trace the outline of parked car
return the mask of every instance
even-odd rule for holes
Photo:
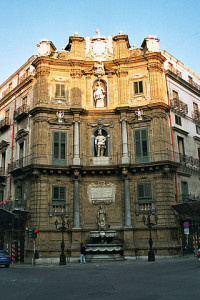
[[[0,250],[0,265],[5,265],[6,269],[7,268],[10,266],[11,262],[11,255],[9,255],[9,253],[5,250]]]

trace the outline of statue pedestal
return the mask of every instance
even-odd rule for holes
[[[101,156],[97,157],[93,157],[93,165],[109,165],[109,157]]]
[[[101,100],[97,100],[96,103],[96,107],[100,107],[100,108],[104,107],[104,100],[103,99]]]

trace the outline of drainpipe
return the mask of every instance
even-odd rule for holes
[[[13,117],[12,130],[12,136],[11,149],[11,153],[10,166],[12,166],[13,156],[14,139],[14,119]],[[0,203],[1,204],[5,203],[6,201],[10,200],[11,196],[11,186],[12,176],[10,172],[9,185],[9,193],[8,198],[7,198],[1,202]],[[14,110],[15,111],[16,109],[16,97],[15,95]]]
[[[172,144],[173,152],[174,162],[176,161],[175,154],[174,141],[173,134],[172,125],[171,114],[171,110],[169,110],[169,114],[170,126],[171,134]],[[178,192],[177,177],[177,171],[175,174],[175,180],[176,196],[176,202],[178,205]],[[167,82],[167,77],[165,73],[165,77],[166,85],[167,93],[168,103],[169,107],[171,107],[169,98],[169,94]]]

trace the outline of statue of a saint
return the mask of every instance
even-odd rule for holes
[[[104,156],[104,154],[106,147],[106,137],[102,134],[102,130],[100,128],[98,131],[98,134],[95,138],[95,147],[97,155],[97,157]]]
[[[99,81],[98,82],[94,89],[94,100],[97,108],[98,107],[104,107],[104,99],[105,91],[101,85]]]
[[[99,230],[103,230],[104,228],[104,231],[107,227],[106,222],[106,212],[103,204],[101,204],[98,211],[97,220],[98,225],[99,229]]]

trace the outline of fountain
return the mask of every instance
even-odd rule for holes
[[[89,236],[91,240],[91,243],[89,243],[85,244],[85,248],[86,256],[87,261],[106,260],[123,260],[123,245],[114,240],[116,236],[116,231],[114,230],[110,230],[108,224],[107,226],[106,217],[106,212],[103,204],[101,204],[99,208],[97,216],[98,230],[90,231]]]

